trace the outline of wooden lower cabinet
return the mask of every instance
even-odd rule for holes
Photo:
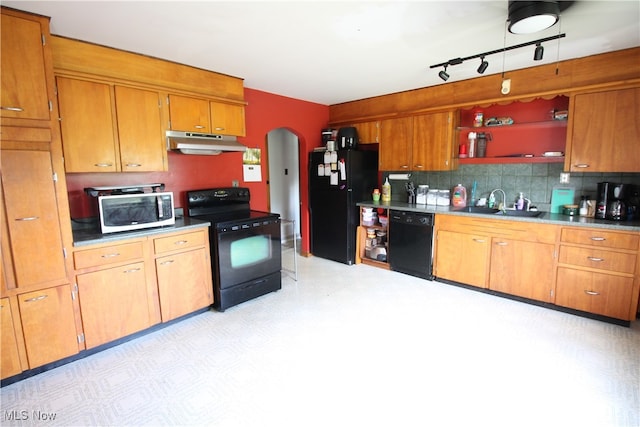
[[[14,326],[14,315],[11,308],[9,298],[1,298],[0,302],[1,328],[1,345],[0,349],[1,363],[1,377],[2,379],[19,374],[23,370],[21,365],[18,344],[18,340]],[[20,316],[17,312],[15,315]]]
[[[86,347],[92,348],[126,336],[150,327],[153,323],[153,317],[149,310],[147,287],[144,262],[139,262],[83,274],[77,276]]]
[[[487,288],[487,273],[489,265],[490,247],[491,237],[484,235],[463,233],[445,230],[438,230],[436,237],[436,253],[434,265],[434,275],[437,277],[483,288]]]
[[[491,261],[489,284],[489,289],[539,301],[551,302],[553,298],[553,286],[554,280],[553,276],[555,245],[544,243],[530,242],[499,238],[492,238]]]
[[[32,369],[73,355],[78,353],[78,339],[76,328],[71,288],[70,284],[18,295],[18,302],[29,368]]]
[[[558,267],[555,304],[562,306],[614,318],[630,320],[630,303],[633,299],[633,278],[597,272],[580,270],[570,268]]]
[[[156,275],[158,286],[162,322],[166,322],[206,307],[213,304],[213,295],[212,276],[210,260],[209,243],[206,229],[182,233],[175,233],[155,238],[153,242],[154,252],[156,257],[155,262]]]

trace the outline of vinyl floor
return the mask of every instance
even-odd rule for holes
[[[349,266],[322,259],[298,257],[298,282],[289,271],[283,273],[283,289],[221,312],[209,311],[102,352],[0,389],[0,423],[4,426],[340,426],[640,426],[640,321],[627,328],[365,265]],[[283,253],[284,268],[292,269],[293,251]]]

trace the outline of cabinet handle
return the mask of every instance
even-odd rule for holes
[[[604,260],[603,258],[591,257],[590,256],[586,258],[590,260],[590,261],[599,262],[605,261]]]
[[[409,169],[408,165],[403,165],[402,164],[401,169]]]
[[[123,273],[127,274],[128,273],[132,273],[137,272],[141,270],[140,268],[133,268],[135,269],[131,269],[123,271]]]
[[[34,302],[42,300],[48,297],[48,295],[40,295],[40,296],[24,300],[24,302]]]
[[[112,165],[112,163],[97,163],[95,164],[94,165],[94,166],[99,167],[111,167]]]
[[[479,243],[484,243],[487,241],[484,239],[479,239],[473,238],[473,241]]]
[[[198,129],[202,129],[205,127],[201,125],[195,125],[194,128]]]
[[[182,245],[188,243],[188,241],[186,240],[182,240],[174,242],[175,245]]]
[[[214,128],[214,130],[222,131],[226,129],[225,127],[218,127]]]
[[[596,296],[600,295],[600,293],[595,291],[590,291],[586,290],[584,291],[587,295]]]
[[[168,261],[161,262],[160,265],[167,265],[171,264],[175,262],[174,260],[166,260]]]
[[[141,167],[142,165],[143,164],[135,163],[127,163],[126,166],[129,167]]]
[[[3,110],[18,112],[20,112],[25,111],[21,108],[17,107],[7,107],[1,106],[0,109]]]
[[[32,221],[37,220],[40,218],[37,216],[32,216],[30,217],[16,218],[15,221]]]
[[[596,241],[604,241],[607,239],[603,237],[591,237],[591,240]]]
[[[105,258],[111,258],[116,257],[121,255],[118,253],[111,253],[109,254],[105,254],[100,257]]]
[[[506,242],[496,242],[495,244],[499,246],[506,246],[509,244]]]
[[[575,164],[574,166],[577,168],[588,168],[591,166],[588,164]]]
[[[424,168],[424,166],[420,164],[416,164],[415,167],[415,168],[419,168],[420,169]]]

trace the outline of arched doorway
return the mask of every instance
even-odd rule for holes
[[[298,241],[301,237],[301,223],[300,212],[301,208],[300,185],[300,177],[299,140],[296,134],[285,128],[280,128],[269,131],[267,135],[268,180],[269,188],[269,210],[280,214],[282,219],[295,220],[295,227],[283,227],[282,242],[288,242],[295,238]]]

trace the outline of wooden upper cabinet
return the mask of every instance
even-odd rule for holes
[[[211,125],[213,133],[218,134],[241,136],[246,136],[245,125],[245,111],[244,106],[217,102],[210,102]]]
[[[117,127],[120,151],[121,170],[136,172],[162,171],[168,170],[165,139],[162,133],[161,105],[159,93],[130,87],[115,86],[115,101],[117,117]]]
[[[412,155],[413,117],[406,117],[404,118],[381,120],[380,125],[379,166],[379,170],[390,171],[394,171],[411,170]]]
[[[357,129],[359,142],[361,144],[370,144],[379,143],[379,135],[380,121],[375,121],[373,122],[364,122],[351,125]]]
[[[569,117],[570,123],[570,136],[567,142],[568,154],[565,165],[565,170],[580,172],[640,172],[640,151],[637,146],[640,136],[640,87],[602,92],[581,94],[575,96]]]
[[[453,135],[453,112],[439,112],[425,115],[415,116],[413,120],[412,165],[412,170],[421,171],[451,170],[456,168]]]
[[[65,264],[61,227],[58,210],[52,166],[51,154],[47,151],[25,150],[2,150],[1,157],[2,177],[2,189],[4,205],[3,226],[3,240],[8,237],[10,249],[9,255],[3,249],[3,258],[12,258],[2,263],[8,270],[11,265],[11,272],[7,272],[6,277],[16,283],[7,283],[6,287],[30,289],[38,286],[68,283]]]
[[[119,170],[117,159],[116,148],[117,143],[114,131],[110,86],[102,83],[57,77],[58,99],[65,165],[65,171],[70,172],[114,172]]]
[[[210,114],[210,106],[207,100],[181,96],[175,95],[169,95],[169,111],[171,123],[171,129],[181,131],[186,131],[206,133],[211,133]]]
[[[39,120],[49,121],[51,117],[45,63],[45,35],[48,35],[48,22],[45,18],[9,11],[2,9],[1,22],[1,45],[2,59],[0,72],[1,76],[0,117]]]

